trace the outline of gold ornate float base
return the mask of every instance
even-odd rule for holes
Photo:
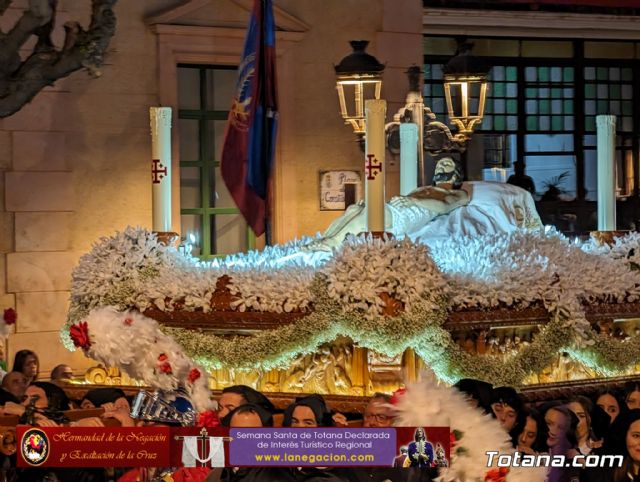
[[[392,392],[405,384],[418,380],[426,368],[423,361],[410,349],[398,356],[388,356],[357,346],[349,338],[340,338],[329,344],[321,345],[315,353],[295,358],[287,369],[269,370],[255,369],[247,371],[227,367],[211,371],[211,388],[216,391],[235,384],[245,384],[264,392],[285,394],[316,393],[346,397],[369,396],[376,392]],[[489,310],[463,310],[450,313],[443,325],[461,350],[476,357],[491,357],[506,361],[530,345],[540,331],[550,320],[549,312],[539,303],[522,309],[501,307]],[[223,336],[245,335],[286,325],[308,315],[308,311],[285,313],[257,312],[238,312],[231,309],[230,304],[234,297],[229,288],[229,278],[224,276],[219,279],[211,302],[213,310],[207,313],[181,310],[181,300],[173,301],[174,311],[167,312],[149,308],[144,313],[166,326],[174,326],[208,331]],[[640,333],[640,302],[622,303],[603,303],[584,306],[585,315],[595,333],[622,341]],[[523,381],[524,387],[553,384],[579,383],[607,379],[611,375],[588,367],[565,353],[558,353],[548,366]],[[124,378],[103,369],[105,373],[93,370],[88,377],[89,383],[114,384],[127,384]],[[390,317],[404,310],[402,304],[382,293]],[[637,365],[617,375],[621,377],[640,374],[640,359]]]
[[[389,357],[355,346],[347,339],[341,339],[331,344],[322,345],[314,354],[301,357],[295,360],[288,369],[263,371],[258,369],[247,372],[228,368],[215,370],[211,374],[211,388],[215,390],[236,384],[244,384],[266,392],[307,393],[315,393],[354,396],[368,396],[376,392],[392,392],[406,383],[417,380],[424,367],[422,361],[410,350],[396,357]]]
[[[349,397],[366,397],[378,392],[390,393],[407,384],[418,380],[427,367],[421,359],[409,348],[402,356],[390,357],[355,345],[347,338],[341,338],[330,344],[321,345],[315,353],[297,358],[287,369],[271,370],[254,369],[249,371],[230,368],[215,369],[211,373],[211,390],[221,390],[232,385],[243,384],[268,393],[316,393]],[[503,360],[516,354],[528,345],[539,329],[538,324],[528,326],[468,329],[452,333],[455,342],[466,352],[479,357],[489,356]],[[537,386],[553,384],[563,385],[602,380],[607,375],[588,367],[564,353],[559,353],[553,362],[539,373],[533,374],[524,381],[525,387],[533,389]],[[114,368],[94,367],[87,371],[84,383],[104,385],[140,385],[136,382]],[[637,323],[634,319],[619,323],[602,320],[599,325],[599,332],[614,337],[622,337],[626,333],[637,329]],[[619,376],[640,375],[640,362],[637,364]]]

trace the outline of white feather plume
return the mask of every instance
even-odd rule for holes
[[[201,412],[212,408],[208,383],[209,377],[206,370],[198,366],[188,357],[184,353],[183,349],[170,337],[162,333],[157,322],[136,312],[119,312],[114,306],[93,310],[86,319],[91,345],[86,354],[92,358],[109,366],[117,367],[133,378],[140,380],[153,387],[164,390],[175,390],[180,385],[186,389],[197,411]],[[161,370],[159,360],[162,355],[166,356],[166,362],[172,367],[169,374]],[[199,370],[199,377],[193,381],[188,380],[192,369]]]
[[[461,432],[462,436],[451,449],[451,467],[441,469],[439,481],[483,481],[486,473],[490,469],[487,465],[488,460],[487,451],[495,451],[501,454],[512,454],[513,450],[509,437],[497,420],[477,409],[470,406],[463,394],[455,388],[437,384],[432,380],[428,379],[408,386],[406,391],[395,406],[396,412],[395,425],[407,427],[430,426],[449,426],[451,430]],[[511,468],[507,477],[508,482],[543,482],[545,470],[523,468]]]

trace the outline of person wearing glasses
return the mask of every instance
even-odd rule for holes
[[[368,428],[384,428],[391,427],[393,422],[393,416],[391,408],[391,396],[383,393],[375,393],[370,400],[364,412],[364,418],[363,427]]]
[[[401,448],[401,455],[395,458],[393,467],[353,467],[336,469],[336,473],[338,473],[351,482],[429,482],[438,474],[429,469],[418,467],[410,467],[410,461],[408,457],[408,446]],[[393,426],[394,416],[390,395],[382,393],[375,393],[369,401],[365,409],[363,427],[368,428],[387,428]]]

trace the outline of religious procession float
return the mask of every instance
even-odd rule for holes
[[[205,262],[158,239],[154,232],[132,227],[96,243],[91,252],[82,257],[72,276],[71,306],[61,339],[71,349],[80,348],[89,356],[151,386],[167,389],[183,383],[200,405],[207,405],[209,388],[220,389],[239,382],[270,393],[314,392],[342,396],[342,400],[392,390],[415,380],[426,367],[445,383],[473,377],[500,386],[526,387],[634,375],[640,356],[640,329],[634,320],[640,317],[640,234],[634,233],[602,239],[570,239],[541,223],[531,194],[517,187],[497,182],[464,182],[457,164],[448,156],[438,160],[432,186],[420,187],[384,203],[384,100],[367,101],[366,201],[353,204],[322,235]],[[170,109],[152,108],[152,156],[170,172]],[[170,175],[153,183],[154,231],[170,231]],[[609,144],[613,145],[615,130],[608,125]]]
[[[640,332],[634,320],[640,312],[640,235],[634,232],[616,238],[613,244],[570,239],[550,228],[516,228],[479,236],[458,233],[448,237],[375,239],[365,235],[351,237],[333,251],[315,249],[318,239],[306,239],[204,263],[158,241],[152,232],[134,227],[99,241],[81,260],[73,275],[72,300],[68,321],[62,331],[62,340],[73,350],[73,342],[89,356],[154,386],[167,386],[184,377],[197,386],[219,388],[241,382],[272,392],[314,392],[358,396],[395,388],[414,379],[426,365],[447,383],[463,378],[483,379],[495,385],[520,386],[634,374],[640,357]],[[482,195],[479,200],[458,209],[456,225],[466,226],[465,213],[483,209]],[[476,191],[518,188],[490,183],[471,183]],[[196,373],[191,361],[204,369]]]
[[[451,480],[484,480],[487,448],[509,451],[509,442],[498,424],[472,409],[464,417],[465,397],[446,386],[462,378],[481,379],[494,385],[527,388],[621,380],[638,372],[640,353],[640,233],[626,233],[603,240],[570,238],[541,223],[529,192],[503,183],[463,182],[455,163],[445,156],[435,168],[434,186],[422,187],[384,203],[384,193],[372,183],[384,184],[383,176],[367,175],[367,201],[350,206],[322,235],[204,262],[158,239],[156,232],[131,227],[98,241],[73,271],[70,311],[60,336],[66,345],[145,384],[163,390],[185,389],[199,411],[210,407],[210,390],[242,383],[268,393],[272,400],[298,393],[328,393],[333,409],[347,411],[362,407],[365,397],[379,391],[391,392],[406,384],[414,387],[398,406],[400,422],[407,425],[434,424],[448,425],[464,438],[453,451]],[[375,137],[367,133],[367,158],[365,172],[384,165],[384,141],[371,148]],[[521,475],[513,468],[507,480],[536,480],[530,471]],[[416,382],[427,369],[441,382]],[[382,138],[384,113],[380,111],[378,130]],[[377,124],[368,118],[368,128]]]
[[[640,333],[633,319],[640,311],[640,234],[632,233],[616,238],[612,244],[570,239],[550,228],[524,226],[536,224],[533,212],[512,224],[505,223],[492,234],[439,236],[395,237],[380,239],[365,235],[350,237],[335,249],[325,250],[321,238],[306,239],[205,263],[159,241],[153,232],[132,227],[99,241],[74,270],[71,308],[61,337],[66,344],[153,387],[170,390],[183,385],[201,410],[209,406],[209,390],[243,382],[266,392],[316,392],[341,395],[346,402],[377,391],[390,391],[416,379],[426,366],[448,384],[463,378],[483,379],[495,385],[524,386],[635,374],[640,356]],[[440,229],[448,216],[459,216],[455,224],[468,230],[482,222],[479,212],[490,210],[487,220],[509,203],[514,214],[519,201],[531,197],[519,188],[491,183],[472,183],[462,186],[473,193],[470,203],[434,220]],[[491,208],[497,194],[505,203]]]

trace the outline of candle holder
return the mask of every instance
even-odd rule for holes
[[[615,243],[615,239],[624,236],[630,232],[627,230],[613,230],[611,231],[593,231],[589,233],[591,237],[598,245],[602,246],[606,245],[611,246]]]
[[[177,243],[180,239],[179,234],[174,232],[162,232],[154,231],[159,242],[164,245],[169,247],[174,246],[172,247],[177,247]]]
[[[364,231],[358,234],[361,235],[365,235],[369,236],[369,235],[374,239],[379,239],[384,240],[385,238],[389,239],[393,239],[394,235],[390,232],[382,231]]]

